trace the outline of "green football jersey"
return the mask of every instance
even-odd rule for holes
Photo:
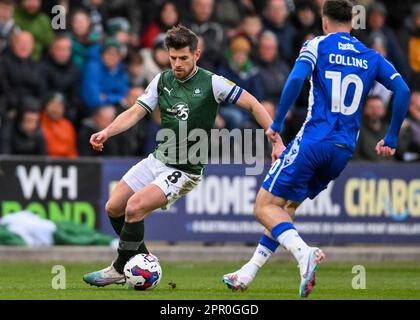
[[[243,90],[228,80],[201,68],[197,68],[195,72],[186,79],[180,80],[174,77],[172,70],[165,71],[157,75],[148,86],[144,94],[137,99],[137,103],[151,113],[158,105],[161,113],[161,129],[157,136],[158,144],[153,154],[159,160],[168,165],[189,173],[202,174],[208,154],[208,149],[210,141],[211,129],[213,128],[219,104],[224,101],[236,103]]]

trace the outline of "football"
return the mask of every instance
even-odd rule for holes
[[[162,275],[162,270],[158,260],[156,256],[149,254],[139,254],[134,256],[129,260],[125,266],[124,271],[126,278],[126,282],[129,288],[136,290],[149,290],[153,289],[157,286],[161,279]]]

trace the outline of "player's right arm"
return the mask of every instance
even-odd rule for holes
[[[410,100],[410,90],[406,83],[392,65],[384,58],[380,57],[378,63],[378,71],[376,80],[392,91],[394,95],[391,122],[386,135],[383,140],[378,142],[375,149],[378,154],[384,156],[391,156],[395,154],[400,128],[407,114]]]
[[[90,139],[90,143],[95,151],[103,151],[104,143],[111,137],[129,129],[144,117],[147,113],[151,113],[156,107],[158,103],[158,92],[157,87],[160,76],[159,73],[152,81],[146,89],[143,95],[139,97],[133,106],[122,113],[105,129],[92,135]]]

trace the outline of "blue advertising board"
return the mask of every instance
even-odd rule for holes
[[[299,208],[296,214],[295,225],[305,240],[312,242],[327,244],[380,243],[420,243],[420,164],[393,164],[351,163],[337,180],[333,182],[315,200],[306,200]],[[179,241],[203,241],[208,243],[233,242],[253,243],[259,239],[263,228],[253,217],[253,208],[256,195],[264,178],[264,174],[257,176],[245,175],[245,165],[208,165],[202,183],[186,196],[176,201],[168,211],[158,210],[147,217],[145,221],[146,231],[146,240]],[[102,167],[102,204],[103,208],[112,187],[132,165],[139,161],[134,159],[120,160],[104,160]],[[101,230],[112,234],[112,229],[107,220],[103,211]],[[270,168],[267,162],[265,173]]]

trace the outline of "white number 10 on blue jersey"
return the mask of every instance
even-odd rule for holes
[[[353,74],[349,74],[342,79],[342,73],[334,71],[326,71],[325,75],[326,79],[332,79],[332,109],[331,111],[335,113],[339,112],[345,115],[350,115],[354,114],[357,110],[361,101],[363,90],[363,83],[359,76]],[[352,102],[349,106],[345,106],[345,100],[346,94],[350,84],[355,84],[355,90]]]

